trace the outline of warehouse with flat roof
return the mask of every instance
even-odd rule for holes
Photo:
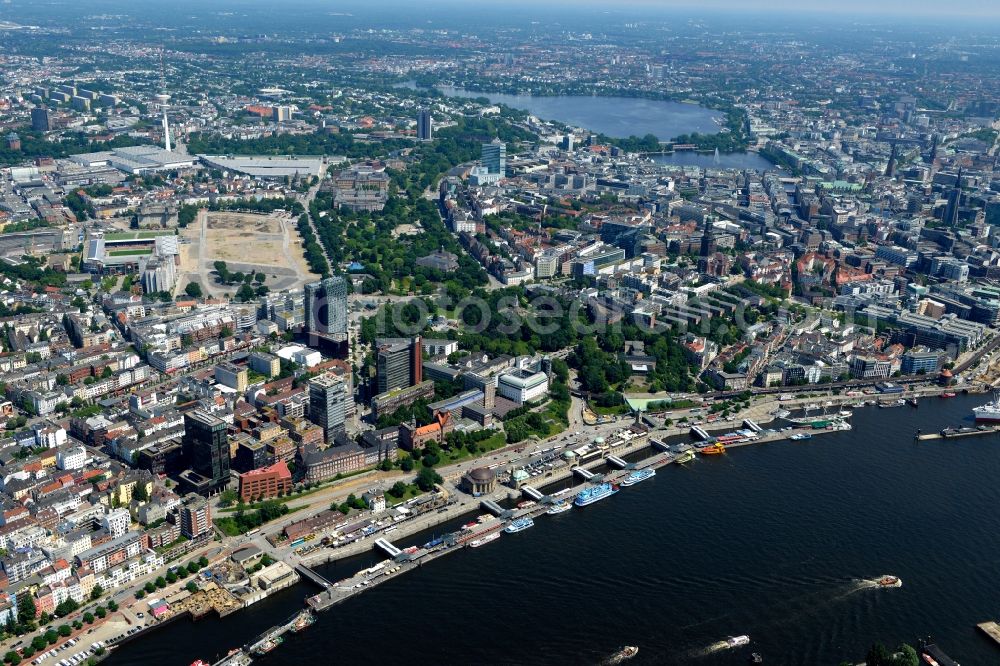
[[[321,176],[324,168],[324,158],[320,156],[242,156],[198,155],[199,159],[208,167],[217,169],[245,174],[256,178],[277,180],[294,177]],[[345,158],[331,157],[330,161],[335,163]]]

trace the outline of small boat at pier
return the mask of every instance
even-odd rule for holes
[[[283,637],[279,635],[264,642],[253,652],[260,656],[265,655],[273,650],[283,643],[284,639]]]

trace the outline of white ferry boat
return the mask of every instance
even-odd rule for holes
[[[621,485],[625,487],[631,486],[653,477],[656,473],[654,469],[649,468],[640,470],[632,472],[621,481]]]

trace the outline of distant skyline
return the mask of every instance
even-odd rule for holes
[[[603,0],[513,0],[513,4],[525,4],[535,6],[551,6],[605,8],[615,13],[629,8],[663,10],[677,9],[690,11],[694,13],[723,11],[773,13],[826,13],[836,15],[843,20],[851,19],[852,15],[882,16],[895,15],[984,17],[1000,18],[1000,2],[996,0],[953,0],[946,2],[939,0],[615,0],[614,4]],[[447,4],[456,4],[454,0],[442,0]]]

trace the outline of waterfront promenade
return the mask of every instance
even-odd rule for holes
[[[551,499],[547,496],[541,500],[486,521],[457,538],[444,540],[428,548],[418,546],[378,565],[361,570],[349,577],[330,584],[306,600],[307,605],[319,613],[442,557],[466,549],[473,539],[497,531],[513,520],[524,517],[539,518],[551,508]],[[570,501],[580,491],[597,481],[619,482],[634,469],[657,469],[675,463],[675,455],[661,450],[656,435],[664,436],[664,430],[608,450],[604,455],[581,466],[565,465],[538,483],[544,487],[580,476],[578,468],[591,469],[608,463],[608,456],[620,458],[649,451],[650,455],[618,469],[613,469],[558,492],[558,498]],[[407,538],[431,526],[474,512],[484,499],[502,500],[519,495],[519,491],[510,489],[485,498],[481,497],[452,505],[446,513],[429,517],[424,523],[415,518],[403,534],[392,534],[395,541]],[[795,433],[808,430],[803,428],[762,434],[755,439],[727,445],[727,449],[785,440]],[[373,549],[376,536],[372,536],[336,550],[339,559],[360,554]],[[245,663],[246,656],[262,642],[260,637],[215,665],[232,666]],[[322,563],[330,559],[322,550],[314,557],[301,559],[301,565]],[[286,624],[277,626],[265,634],[268,640],[282,635],[290,629]],[[809,431],[820,434],[839,431],[822,429]]]
[[[750,418],[763,427],[786,428],[786,422],[772,423],[777,409],[798,409],[810,404],[819,406],[817,410],[835,414],[843,404],[873,403],[881,396],[811,395],[782,401],[776,396],[754,401],[750,408],[730,417],[701,425],[707,431],[716,434],[741,428],[743,419]],[[323,591],[326,595],[316,607],[326,608],[353,597],[370,588],[382,584],[444,555],[461,550],[464,546],[446,546],[442,545],[421,553],[419,557],[405,562],[394,562],[377,571],[356,574],[331,585],[333,592]],[[401,548],[413,535],[476,513],[484,513],[480,506],[482,498],[474,498],[451,489],[459,474],[453,472],[446,484],[456,501],[444,510],[400,522],[387,538]],[[513,447],[496,461],[509,470],[537,459],[539,451],[550,450],[558,443],[559,448],[571,449],[625,427],[631,422],[631,417],[621,417],[614,423],[582,428],[579,435],[568,433],[518,449]],[[340,560],[371,552],[379,533],[357,542],[337,548],[319,548],[302,559],[289,548],[279,555],[290,564],[314,565],[333,560]],[[586,462],[589,469],[605,464],[607,455],[635,458],[651,446],[648,440],[623,444],[605,452],[605,456]],[[675,422],[668,426],[662,424],[650,431],[650,439],[662,440],[688,437],[692,423],[679,424]],[[537,489],[556,483],[563,483],[574,474],[571,464],[553,469],[551,475],[531,479],[530,484]],[[734,448],[788,439],[795,431],[764,432],[755,440],[726,446]],[[503,488],[490,497],[498,502],[521,496],[519,490]],[[919,388],[918,394],[935,401],[942,388],[930,385]],[[586,486],[585,482],[561,492],[561,497],[571,498],[573,493]],[[638,468],[661,454],[651,452],[649,457],[632,463]],[[495,460],[495,456],[466,463],[469,467]],[[529,515],[542,514],[547,507],[537,506],[528,510]],[[914,408],[906,406],[889,410],[894,413]],[[608,471],[607,478],[616,479],[616,471]],[[823,434],[829,431],[819,430],[814,434]],[[920,404],[929,404],[922,399]]]

